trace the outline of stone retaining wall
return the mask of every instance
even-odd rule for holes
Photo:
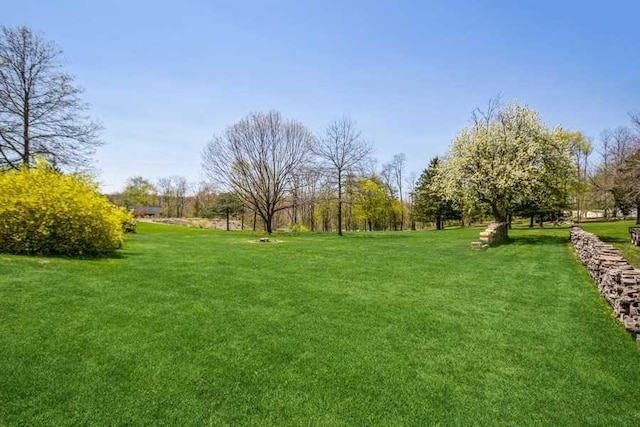
[[[640,270],[636,269],[625,260],[620,252],[611,245],[604,243],[596,236],[577,227],[572,227],[570,237],[581,261],[597,284],[599,290],[612,307],[615,315],[622,323],[627,330],[633,334],[640,344]]]
[[[499,244],[504,242],[507,238],[507,223],[491,223],[484,231],[479,234],[479,239],[482,244],[493,245]]]

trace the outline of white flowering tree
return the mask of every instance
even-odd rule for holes
[[[494,108],[482,116],[474,115],[474,124],[462,130],[452,143],[448,152],[440,166],[439,187],[448,199],[467,205],[480,204],[486,206],[496,221],[504,222],[520,207],[530,203],[552,203],[561,198],[561,192],[568,192],[570,188],[569,180],[575,176],[570,147],[558,134],[544,125],[536,112],[518,104],[512,104],[504,108]]]

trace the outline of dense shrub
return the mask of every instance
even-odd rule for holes
[[[134,212],[128,210],[124,207],[118,207],[117,210],[117,214],[119,215],[122,226],[122,231],[125,233],[136,233],[137,222],[134,216]]]
[[[114,251],[121,246],[124,227],[136,229],[132,215],[125,210],[115,208],[106,198],[97,192],[97,186],[89,177],[64,175],[42,163],[35,168],[0,173],[0,251],[18,254],[102,254]]]

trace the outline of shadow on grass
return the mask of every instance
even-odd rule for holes
[[[613,236],[607,235],[597,234],[598,238],[604,242],[609,243],[628,243],[630,242],[630,238],[624,238],[620,236]]]
[[[65,255],[44,255],[41,257],[75,260],[89,261],[112,260],[120,260],[138,256],[142,255],[137,252],[133,252],[126,250],[118,250],[112,253],[99,254]]]
[[[538,235],[531,235],[529,236],[523,236],[511,237],[508,242],[503,243],[505,244],[510,245],[563,245],[569,242],[569,236]]]
[[[29,253],[15,254],[7,252],[0,252],[0,254],[37,259],[37,258],[46,259],[74,260],[87,261],[116,260],[121,260],[141,255],[140,253],[125,251],[118,251],[113,253],[99,254],[84,254],[76,255],[54,254],[41,254]]]

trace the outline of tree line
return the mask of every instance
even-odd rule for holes
[[[467,224],[487,218],[506,223],[517,217],[529,218],[530,226],[570,215],[579,221],[596,210],[606,217],[626,216],[640,208],[640,113],[630,113],[628,125],[604,130],[596,143],[580,132],[546,126],[534,110],[516,103],[504,105],[493,99],[485,109],[476,109],[471,116],[471,124],[459,132],[444,155],[431,159],[418,179],[406,170],[406,157],[402,152],[377,168],[372,143],[364,138],[356,122],[347,116],[335,119],[316,135],[298,121],[286,118],[276,111],[252,113],[213,137],[202,151],[202,167],[208,182],[194,185],[181,176],[159,178],[155,184],[141,176],[131,178],[121,193],[110,196],[114,202],[131,208],[160,207],[165,216],[237,217],[268,232],[286,225],[296,229],[331,231],[414,229],[429,223],[441,230],[448,220]],[[64,71],[60,48],[28,27],[0,28],[0,171],[33,167],[41,158],[61,173],[83,169],[99,145],[100,124],[86,115],[87,106],[81,99],[82,90],[74,82],[74,77]]]
[[[601,157],[599,163],[592,160],[593,144],[582,132],[548,127],[534,110],[516,103],[505,105],[493,99],[484,110],[476,109],[471,116],[471,124],[457,135],[444,155],[433,158],[418,178],[406,170],[406,156],[400,152],[379,167],[372,155],[374,146],[363,137],[354,120],[346,116],[333,120],[317,137],[298,121],[283,118],[279,112],[252,113],[212,139],[202,151],[202,166],[209,181],[190,187],[183,177],[162,178],[154,185],[140,177],[131,180],[122,195],[125,204],[156,204],[162,206],[165,216],[238,217],[249,228],[263,227],[268,232],[286,226],[316,231],[393,230],[414,229],[432,225],[441,230],[448,220],[464,225],[491,219],[509,223],[515,218],[528,218],[530,226],[573,216],[578,222],[591,210],[601,211],[604,216],[628,215],[631,208],[640,205],[640,128],[638,116],[631,114],[632,126],[603,131],[599,151]]]
[[[328,125],[321,137],[316,137],[300,122],[283,118],[280,113],[274,111],[266,113],[253,113],[212,139],[202,151],[202,164],[208,180],[198,184],[188,184],[183,177],[160,178],[154,183],[140,176],[131,178],[122,192],[111,196],[114,202],[134,209],[146,206],[161,206],[165,216],[229,217],[238,218],[250,228],[263,227],[268,233],[283,226],[316,231],[371,230],[401,230],[410,224],[410,198],[405,197],[406,188],[412,188],[412,178],[406,174],[406,155],[398,154],[376,172],[376,163],[372,156],[373,145],[363,137],[355,121],[346,116],[337,119]]]
[[[453,140],[446,154],[441,158],[433,158],[416,185],[414,216],[435,220],[436,228],[441,228],[443,220],[452,219],[471,221],[488,217],[496,221],[510,223],[515,217],[528,218],[530,228],[536,223],[542,226],[544,221],[566,219],[580,221],[589,216],[612,218],[629,215],[640,208],[640,115],[630,112],[630,125],[604,130],[595,149],[599,157],[593,158],[594,142],[579,131],[569,131],[560,127],[550,128],[543,123],[537,112],[516,103],[502,105],[499,100],[491,100],[485,110],[476,109],[471,116],[471,125],[462,130]]]

